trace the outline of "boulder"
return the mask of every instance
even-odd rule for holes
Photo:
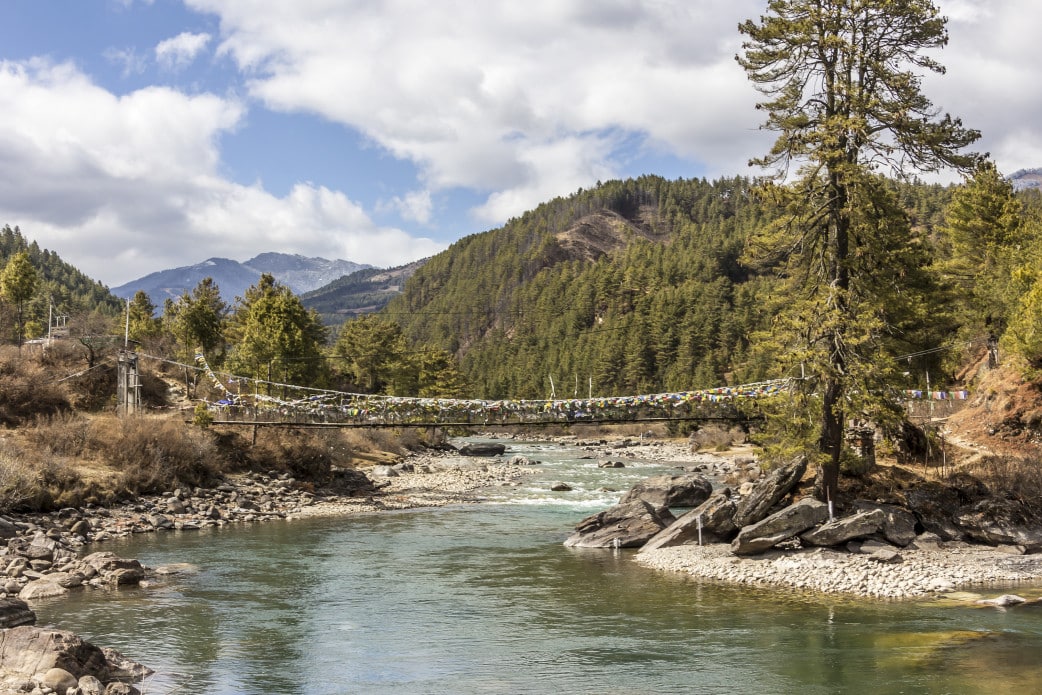
[[[701,505],[683,515],[673,523],[650,539],[641,549],[641,551],[686,544],[698,543],[700,526],[703,544],[727,542],[733,539],[738,530],[732,521],[736,506],[730,488],[723,488],[715,493]]]
[[[0,600],[0,628],[5,628],[16,627],[22,625],[33,625],[36,621],[36,616],[25,601],[17,598],[5,598]]]
[[[640,547],[675,520],[667,509],[658,509],[643,500],[638,499],[630,502],[619,504],[582,520],[575,526],[575,533],[564,542],[565,547]]]
[[[853,511],[858,512],[870,511],[874,509],[881,509],[885,515],[885,520],[882,530],[882,535],[889,543],[901,547],[907,547],[916,537],[916,518],[910,511],[896,505],[876,503],[865,500],[856,500],[853,505]]]
[[[105,695],[105,685],[97,678],[91,675],[87,675],[80,678],[78,682],[78,687],[81,695]]]
[[[0,667],[6,676],[17,675],[29,678],[56,668],[66,670],[74,679],[87,674],[93,675],[103,681],[109,680],[108,663],[101,649],[68,631],[45,629],[32,626],[19,626],[0,632],[0,653],[3,657]]]
[[[636,484],[620,499],[620,505],[637,500],[643,500],[656,507],[697,507],[707,500],[712,493],[712,483],[703,475],[696,473],[687,473],[678,475],[665,475],[648,478]]]
[[[18,536],[20,530],[16,523],[5,517],[0,517],[0,539],[7,540]]]
[[[1042,550],[1042,527],[1029,521],[1027,513],[1019,503],[1012,500],[989,498],[963,508],[956,513],[953,520],[957,527],[971,540],[992,545],[1004,545],[1021,546],[1030,554]]]
[[[87,556],[80,563],[84,570],[82,574],[87,577],[98,577],[103,584],[120,585],[136,584],[144,578],[144,569],[138,560],[121,558],[109,551],[100,551]],[[97,578],[93,581],[97,584]]]
[[[807,545],[818,546],[836,546],[857,538],[863,538],[879,532],[885,523],[886,515],[882,509],[873,509],[830,521],[800,535],[800,539]]]
[[[374,483],[361,471],[351,468],[334,467],[330,469],[328,482],[323,486],[334,494],[349,496],[361,496],[369,494],[376,490]]]
[[[50,668],[40,679],[40,684],[52,690],[57,693],[65,693],[71,688],[76,688],[78,685],[78,679],[71,673],[61,668]]]
[[[805,473],[808,464],[806,456],[801,455],[792,461],[773,470],[764,478],[754,484],[751,492],[738,501],[734,522],[737,528],[745,527],[763,520],[769,514],[771,509],[793,490]]]
[[[458,453],[463,456],[486,457],[493,457],[503,455],[506,449],[505,444],[495,443],[469,443],[459,448]]]
[[[130,659],[118,651],[108,647],[102,647],[102,651],[107,661],[110,678],[120,681],[137,682],[154,675],[154,671],[147,667]]]
[[[908,508],[915,516],[925,531],[935,534],[943,541],[962,540],[963,533],[954,522],[953,516],[958,509],[965,504],[965,499],[954,487],[935,481],[926,480],[919,483],[904,495]]]
[[[43,579],[27,583],[27,585],[19,591],[18,598],[25,601],[38,600],[63,596],[68,594],[69,590],[58,583]]]
[[[737,555],[749,555],[761,553],[781,542],[799,535],[828,519],[828,505],[812,498],[806,498],[775,513],[752,525],[742,528],[732,544],[732,552]]]

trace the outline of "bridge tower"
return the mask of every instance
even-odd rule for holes
[[[117,380],[117,412],[121,415],[134,415],[140,406],[141,399],[140,395],[141,385],[138,372],[138,357],[135,352],[121,350],[118,357]]]

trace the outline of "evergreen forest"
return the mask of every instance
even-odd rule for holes
[[[749,178],[667,180],[653,175],[625,181],[610,181],[542,205],[496,230],[464,238],[422,267],[382,314],[399,324],[412,342],[432,343],[456,355],[473,396],[489,398],[548,398],[553,385],[557,397],[618,395],[701,389],[797,374],[785,356],[787,346],[770,341],[778,307],[794,298],[785,280],[784,257],[757,257],[754,244],[782,215]],[[890,356],[915,355],[902,363],[902,378],[910,383],[931,369],[940,382],[988,331],[1000,329],[999,318],[985,308],[998,297],[977,296],[966,288],[977,284],[965,275],[956,232],[958,212],[952,208],[954,192],[979,188],[984,182],[962,188],[886,181],[886,192],[907,224],[908,235],[896,241],[913,244],[916,253],[890,256],[909,267],[881,266],[878,273],[905,279],[892,287],[895,293],[915,294],[919,303],[913,320],[889,337]],[[1031,195],[1016,199],[1006,182],[997,180],[999,198],[1013,200],[1024,226],[1017,239],[1033,236]]]

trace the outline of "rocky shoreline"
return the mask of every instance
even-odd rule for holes
[[[9,618],[0,627],[31,624],[23,615],[34,600],[58,597],[73,590],[110,589],[126,584],[148,584],[166,572],[166,568],[150,568],[101,550],[81,558],[85,545],[134,534],[173,530],[187,531],[229,524],[343,515],[480,502],[488,488],[517,485],[538,466],[524,457],[467,458],[436,451],[413,454],[395,466],[375,466],[365,472],[340,470],[320,489],[285,475],[253,473],[231,476],[213,489],[177,489],[166,495],[142,497],[105,508],[65,509],[48,514],[0,516],[0,537],[7,545],[0,548],[0,601],[10,604]],[[895,553],[881,552],[871,541],[853,541],[844,548],[807,548],[775,549],[753,556],[735,555],[730,544],[686,541],[671,547],[649,547],[634,555],[634,561],[650,569],[681,573],[702,580],[878,599],[905,599],[949,595],[962,589],[1034,584],[1027,592],[1042,595],[1042,554],[1024,554],[1024,548],[1012,545],[987,546],[947,540],[926,532]],[[649,441],[583,442],[564,437],[559,443],[582,447],[603,466],[624,466],[629,459],[673,463],[684,472],[747,487],[760,476],[758,467],[749,453],[705,454],[682,442]],[[40,674],[34,681],[22,675],[17,689],[1,692],[48,692]],[[112,692],[134,694],[135,690],[118,679]],[[984,602],[1018,603],[1019,597],[1001,597]],[[0,676],[10,675],[5,659]]]

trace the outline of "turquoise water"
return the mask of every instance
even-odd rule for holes
[[[628,551],[567,549],[561,544],[575,522],[619,496],[601,488],[626,489],[632,481],[663,470],[657,465],[602,470],[570,451],[526,444],[510,450],[546,461],[538,475],[517,488],[495,488],[493,504],[275,523],[198,532],[173,532],[99,545],[153,566],[176,562],[191,562],[199,570],[153,588],[117,590],[104,598],[85,592],[37,607],[41,619],[118,649],[160,671],[143,689],[148,693],[627,693],[1026,693],[1042,691],[1042,612],[1034,607],[1007,611],[937,604],[863,602],[720,586],[638,567]],[[573,482],[574,493],[547,493],[549,481]]]

